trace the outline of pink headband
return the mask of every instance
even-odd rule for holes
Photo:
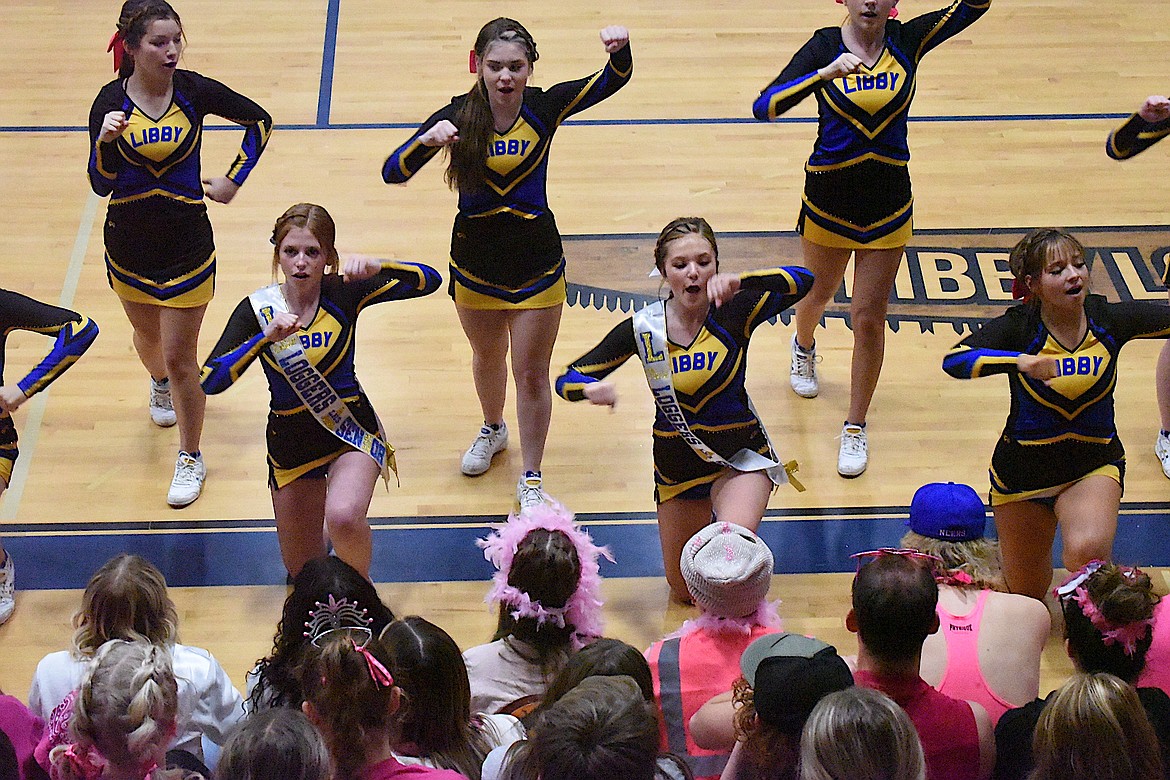
[[[595,545],[589,534],[573,524],[573,516],[562,504],[550,502],[509,516],[506,523],[475,543],[484,551],[484,557],[497,568],[492,587],[485,597],[485,602],[506,604],[513,608],[510,614],[515,618],[530,617],[541,623],[551,622],[562,628],[570,624],[574,627],[573,645],[578,649],[602,634],[599,557],[604,556],[613,563],[614,559],[608,548]],[[552,608],[544,606],[507,582],[516,551],[522,540],[535,529],[563,532],[576,549],[581,571],[576,590],[563,607]]]

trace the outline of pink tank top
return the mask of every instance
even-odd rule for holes
[[[1004,713],[1015,706],[998,695],[991,689],[983,675],[979,662],[979,631],[984,608],[991,591],[983,590],[979,594],[974,609],[966,615],[956,616],[944,609],[941,603],[936,608],[947,649],[947,664],[936,690],[953,698],[972,701],[984,705],[994,725]]]

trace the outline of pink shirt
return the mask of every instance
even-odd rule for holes
[[[1154,623],[1152,631],[1152,643],[1146,655],[1146,664],[1136,683],[1136,687],[1157,687],[1170,694],[1170,597],[1163,597],[1154,608]]]
[[[918,732],[925,756],[928,780],[975,780],[979,777],[980,757],[980,743],[977,723],[969,703],[941,694],[920,678],[908,679],[882,676],[866,671],[854,671],[855,684],[882,691],[904,709]]]
[[[945,610],[940,601],[936,610],[940,620],[940,629],[945,639],[947,650],[946,668],[936,689],[942,693],[956,699],[974,701],[985,707],[995,725],[1003,713],[1015,706],[995,693],[986,681],[979,663],[979,632],[985,605],[990,593],[987,589],[979,592],[974,609],[965,616],[957,616]]]

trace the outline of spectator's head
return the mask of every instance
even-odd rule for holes
[[[735,718],[737,738],[743,742],[743,761],[750,775],[765,778],[794,776],[801,729],[814,706],[825,695],[852,686],[853,679],[848,667],[832,646],[813,638],[791,633],[779,633],[760,637],[747,647],[741,657],[740,665],[743,676],[732,689],[737,706]]]
[[[917,490],[912,500],[909,519],[905,523],[909,529],[900,542],[902,548],[912,549],[939,557],[946,572],[941,578],[949,585],[960,588],[1006,590],[1003,580],[997,540],[985,538],[986,508],[976,491],[968,485],[949,482],[927,484]]]
[[[1154,780],[1163,777],[1160,746],[1152,725],[1133,687],[1116,676],[1105,673],[1076,673],[1046,703],[1036,727],[1033,740],[1034,771],[1029,777],[1039,780]]]
[[[299,706],[303,699],[295,670],[309,641],[305,630],[313,614],[332,599],[336,603],[344,602],[353,607],[360,618],[349,619],[347,628],[366,627],[372,636],[377,636],[385,626],[395,619],[393,613],[380,599],[373,585],[355,569],[334,556],[324,556],[307,562],[293,580],[293,587],[285,601],[270,655],[258,661],[256,683],[249,697],[249,709],[254,712],[270,706]]]
[[[557,701],[586,678],[596,676],[625,676],[635,680],[645,701],[654,702],[653,679],[649,665],[642,653],[632,646],[617,639],[603,638],[595,641],[573,654],[549,685],[538,707],[530,718],[525,716],[525,722],[534,722],[542,711]]]
[[[935,579],[936,559],[915,552],[883,550],[872,555],[860,554],[859,568],[852,587],[852,608],[846,622],[848,628],[859,635],[860,641],[868,655],[879,663],[898,664],[912,661],[920,656],[922,645],[928,635],[938,630],[939,623],[936,611],[938,589]]]
[[[506,524],[478,543],[497,570],[485,600],[499,604],[499,620],[494,639],[512,636],[534,648],[542,666],[550,670],[561,666],[569,653],[599,636],[602,628],[598,557],[609,554],[608,549],[596,547],[588,533],[573,524],[572,514],[559,504],[550,502],[510,516]]]
[[[178,694],[169,649],[142,641],[111,640],[99,649],[83,678],[74,701],[70,729],[72,744],[56,746],[50,753],[50,762],[61,780],[85,780],[90,768],[108,761],[112,776],[152,776],[157,768],[165,766],[165,751],[175,733],[178,704]]]
[[[584,680],[541,714],[526,743],[509,753],[510,777],[549,780],[649,780],[655,777],[659,736],[658,726],[653,705],[645,700],[636,682],[625,676],[609,677],[594,676]]]
[[[384,751],[397,728],[402,696],[389,671],[393,661],[377,639],[370,639],[364,646],[351,634],[335,631],[322,636],[306,650],[305,660],[298,669],[301,687],[305,694],[304,711],[323,736],[333,762],[334,780],[353,780]]]
[[[717,522],[705,526],[684,545],[680,565],[688,590],[697,605],[704,613],[719,618],[742,619],[768,613],[766,598],[771,582],[774,562],[772,553],[762,539],[748,529],[728,522]]]
[[[472,728],[471,697],[468,674],[458,645],[442,628],[418,616],[409,616],[391,623],[382,632],[380,640],[392,662],[389,668],[403,695],[396,730],[392,737],[394,746],[409,746],[412,755],[430,758],[438,766],[453,769],[467,775],[481,766],[490,747],[478,730]]]
[[[280,707],[253,714],[240,722],[235,728],[224,745],[215,770],[216,780],[330,780],[329,754],[321,735],[300,710]]]
[[[924,754],[916,729],[903,709],[881,692],[863,687],[854,687],[825,696],[814,708],[803,729],[800,746],[800,780],[925,780]]]
[[[140,556],[122,553],[107,561],[90,579],[84,592],[81,609],[74,615],[74,651],[80,658],[92,658],[100,647],[111,639],[142,641],[161,646],[170,646],[176,643],[178,615],[174,604],[169,597],[164,576],[154,565]]]
[[[1152,642],[1153,612],[1160,598],[1154,593],[1150,578],[1140,569],[1093,561],[1073,574],[1055,591],[1063,611],[1068,652],[1078,669],[1085,672],[1107,672],[1133,684],[1145,666],[1146,655]]]

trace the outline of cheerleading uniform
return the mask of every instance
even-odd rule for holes
[[[632,56],[628,44],[612,54],[605,68],[586,78],[558,84],[546,90],[526,86],[520,113],[514,124],[504,133],[494,132],[488,145],[485,188],[459,192],[458,212],[452,231],[449,293],[460,306],[479,309],[510,309],[543,308],[561,304],[565,299],[564,258],[560,235],[548,203],[546,184],[549,148],[555,131],[565,119],[604,100],[625,85],[632,75]],[[383,166],[383,179],[388,183],[404,183],[441,150],[421,143],[418,139],[441,120],[457,123],[457,114],[467,96],[459,96],[429,118],[409,140],[390,155]]]
[[[681,345],[668,341],[676,397],[691,430],[709,447],[726,458],[745,448],[774,459],[758,417],[750,409],[745,385],[748,344],[755,327],[795,304],[812,288],[813,274],[801,267],[785,267],[743,274],[739,292],[721,307],[710,306],[705,322],[690,345]],[[709,497],[711,484],[723,473],[724,466],[703,460],[680,435],[659,408],[653,424],[656,503],[676,498],[697,499]],[[601,380],[637,353],[632,317],[615,326],[599,345],[572,363],[556,381],[557,394],[570,401],[584,400],[584,385]]]
[[[202,369],[201,384],[207,394],[221,393],[234,383],[256,357],[260,356],[272,396],[267,431],[267,447],[271,486],[278,489],[302,477],[323,478],[333,460],[354,449],[324,427],[299,397],[272,355],[270,342],[265,339],[249,298],[243,299],[234,310],[218,342]],[[424,296],[438,289],[441,279],[438,273],[426,265],[384,261],[382,270],[366,281],[345,282],[339,275],[327,274],[322,281],[318,308],[308,326],[300,330],[299,337],[307,359],[314,365],[364,429],[374,434],[381,430],[378,419],[355,374],[355,328],[358,315],[367,305]]]
[[[89,347],[98,335],[98,325],[88,318],[70,310],[42,303],[18,293],[0,289],[0,385],[3,385],[4,348],[7,337],[13,330],[25,330],[55,336],[55,342],[49,354],[16,385],[28,397],[45,388],[73,364]],[[0,478],[6,484],[10,483],[13,466],[18,456],[17,433],[10,414],[3,412],[0,416]]]
[[[863,64],[858,72],[825,82],[817,73],[847,51],[840,27],[819,29],[753,103],[753,114],[759,120],[773,120],[815,92],[819,113],[818,137],[806,166],[805,190],[797,228],[812,243],[830,247],[880,249],[904,247],[912,232],[912,195],[908,171],[907,118],[916,85],[916,72],[923,55],[975,22],[988,8],[991,0],[956,0],[947,7],[904,22],[888,20],[885,27],[885,47],[872,68]]]
[[[1106,152],[1112,159],[1121,160],[1136,156],[1170,134],[1170,118],[1155,122],[1148,122],[1135,112],[1127,121],[1110,133],[1106,143]],[[1167,262],[1163,274],[1162,281],[1164,285],[1170,286],[1170,262]]]
[[[1053,499],[1070,485],[1090,475],[1103,474],[1123,485],[1124,451],[1115,427],[1113,394],[1117,375],[1117,358],[1122,346],[1131,339],[1170,337],[1170,307],[1146,302],[1109,303],[1100,295],[1088,295],[1084,305],[1089,327],[1080,343],[1070,348],[1060,344],[1043,323],[1038,305],[1020,304],[985,324],[950,351],[943,360],[944,371],[957,378],[972,378],[1001,373],[1008,374],[1012,405],[1005,426],[995,448],[990,469],[992,507],[1015,501]],[[1058,376],[1048,381],[1031,378],[1018,370],[1017,359],[1020,354],[1048,356],[1057,360]]]
[[[100,196],[111,195],[104,229],[108,284],[125,301],[188,309],[206,304],[214,293],[215,249],[201,181],[200,156],[204,117],[212,113],[246,127],[241,150],[226,177],[241,186],[262,154],[272,128],[272,119],[260,106],[222,84],[191,71],[177,70],[173,78],[173,98],[167,110],[157,120],[143,112],[127,95],[123,78],[109,83],[99,93],[91,109],[89,122],[92,145],[88,171],[92,190]],[[121,110],[130,125],[120,137],[107,143],[97,141],[106,113]]]

